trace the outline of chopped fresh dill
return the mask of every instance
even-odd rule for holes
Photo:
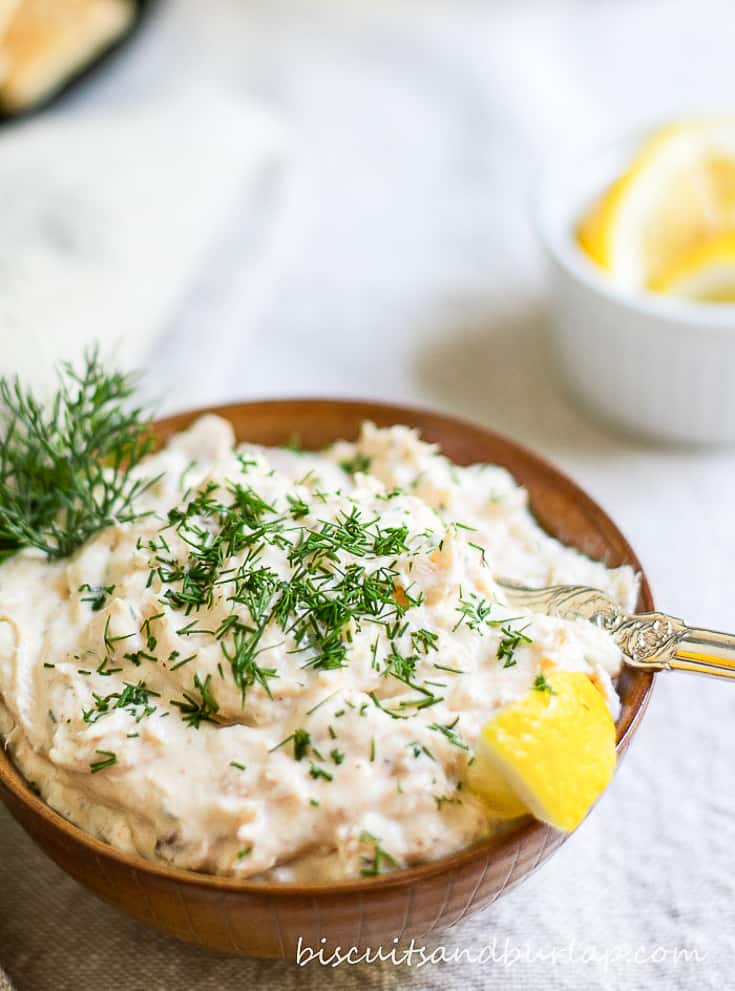
[[[153,634],[151,624],[165,617],[165,613],[159,612],[147,618],[143,623],[140,629],[140,633],[144,638],[146,643],[146,647],[149,652],[154,651],[157,645],[157,637]]]
[[[346,472],[351,475],[359,473],[365,473],[369,470],[372,458],[366,456],[358,451],[351,459],[345,460],[340,462],[340,467]]]
[[[361,876],[376,876],[384,873],[384,867],[397,867],[398,864],[395,858],[382,847],[380,839],[364,829],[359,836],[359,843],[372,846],[372,851],[371,855],[363,855],[362,860],[363,866],[361,869]]]
[[[134,666],[139,667],[144,659],[156,664],[158,660],[156,656],[141,650],[133,652],[130,652],[123,654],[123,658],[134,664]]]
[[[263,463],[238,455],[242,473],[234,480],[196,480],[183,490],[191,465],[181,474],[179,502],[162,515],[158,532],[139,537],[136,547],[147,558],[147,585],[161,610],[143,620],[136,650],[118,645],[139,633],[113,634],[111,613],[105,617],[102,649],[94,657],[98,675],[108,676],[125,669],[113,665],[122,658],[138,668],[146,661],[176,671],[198,658],[167,643],[166,617],[179,636],[204,636],[218,645],[221,661],[211,660],[213,674],[193,676],[193,687],[171,703],[191,728],[218,721],[217,681],[232,677],[245,706],[250,691],[273,695],[280,668],[274,650],[285,644],[303,669],[330,672],[347,666],[357,635],[374,626],[372,661],[375,670],[412,690],[384,705],[374,691],[359,705],[344,703],[365,717],[371,702],[392,719],[407,719],[442,700],[435,690],[447,686],[422,676],[423,660],[439,650],[439,634],[425,628],[411,629],[411,610],[422,604],[423,594],[396,559],[408,554],[407,570],[427,547],[416,545],[407,525],[395,525],[396,512],[384,521],[379,512],[361,509],[346,493],[337,514],[319,519],[319,500],[329,506],[331,493],[317,491],[325,485],[310,470],[302,481],[307,498],[294,494],[276,498],[256,485]],[[126,376],[105,374],[94,351],[80,374],[64,365],[56,401],[46,409],[16,383],[0,382],[0,470],[0,558],[23,546],[39,547],[52,557],[64,557],[104,526],[136,519],[134,501],[151,484],[132,469],[152,447],[149,422],[139,409],[124,412],[133,387]],[[96,693],[83,718],[90,724],[118,709],[139,720],[158,711],[151,699],[157,696],[141,681],[106,695]],[[489,602],[460,590],[457,625],[479,632],[492,625]],[[288,736],[297,762],[309,756],[311,777],[331,779],[305,728]],[[84,584],[78,589],[93,612],[105,611],[116,586]],[[511,664],[514,649],[529,638],[509,628],[507,619],[497,657]],[[368,472],[372,459],[358,452],[340,466],[351,475]],[[468,749],[450,727],[431,725],[457,746]],[[291,568],[288,576],[273,558],[274,548]],[[336,746],[328,754],[336,765],[345,757]],[[460,669],[434,663],[433,668],[461,675]],[[309,716],[334,696],[333,692],[311,707]],[[375,761],[376,740],[370,739],[370,760]],[[401,493],[396,488],[380,497],[387,500]],[[440,534],[429,534],[433,550]],[[27,489],[32,500],[20,498]]]
[[[421,629],[414,631],[410,634],[412,645],[415,651],[420,652],[426,655],[431,651],[437,651],[439,638],[438,634],[422,627]]]
[[[468,673],[462,669],[457,668],[450,666],[434,663],[433,666],[435,669],[443,671],[454,674],[460,674],[458,675]]]
[[[92,586],[86,583],[79,586],[78,592],[87,592],[87,595],[81,597],[81,601],[90,603],[92,611],[99,611],[104,608],[108,597],[114,592],[116,585],[100,586]]]
[[[424,745],[415,740],[406,745],[411,748],[414,757],[417,758],[423,754],[428,757],[434,762],[436,759],[432,752]]]
[[[150,702],[151,697],[159,697],[158,693],[146,687],[145,683],[142,681],[135,685],[126,682],[122,692],[114,692],[104,697],[93,692],[94,706],[82,712],[84,723],[93,724],[105,715],[120,709],[124,710],[133,715],[137,723],[157,710]]]
[[[555,695],[556,691],[543,674],[538,674],[535,679],[533,686],[534,689],[541,692],[547,692],[551,695]]]
[[[272,748],[269,752],[274,752],[293,740],[293,755],[295,760],[300,761],[308,753],[311,743],[311,738],[309,732],[302,728],[299,728]]]
[[[136,635],[132,633],[124,635],[112,636],[110,633],[110,624],[111,618],[109,613],[106,618],[103,635],[104,645],[108,655],[114,654],[115,648],[115,644]]]
[[[398,713],[390,709],[383,705],[374,692],[370,692],[369,695],[375,706],[394,719],[407,719],[410,717],[402,713]]]
[[[90,770],[92,774],[97,773],[110,767],[117,763],[117,756],[114,752],[98,749],[95,752],[104,758],[101,760],[90,763]]]
[[[108,677],[123,670],[121,667],[109,667],[110,658],[107,654],[96,669],[96,673],[103,676]]]
[[[211,675],[207,675],[203,682],[199,675],[195,674],[193,680],[195,689],[200,697],[185,692],[183,700],[171,700],[171,704],[179,709],[183,720],[191,727],[198,729],[202,722],[214,722],[219,711],[219,707],[211,691]]]
[[[309,771],[310,776],[315,779],[323,779],[331,782],[333,779],[333,775],[312,762]]]
[[[198,655],[194,653],[180,660],[178,660],[170,667],[170,671],[175,671],[187,664],[196,659]]]
[[[483,624],[489,623],[489,618],[492,606],[483,598],[474,593],[470,593],[465,598],[460,587],[459,602],[456,610],[461,616],[453,628],[454,633],[464,622],[469,629],[481,633]]]
[[[404,490],[397,486],[395,486],[383,494],[378,494],[375,498],[386,501],[393,499],[404,494]]]
[[[311,740],[310,735],[305,729],[298,729],[293,733],[294,753],[294,759],[299,761],[307,754]]]
[[[522,630],[513,630],[510,626],[504,625],[501,631],[502,635],[497,652],[497,659],[503,662],[503,667],[510,667],[516,664],[514,654],[519,645],[533,643],[532,638],[528,637]]]
[[[312,707],[311,709],[307,710],[306,715],[312,715],[316,711],[323,705],[337,694],[337,689],[335,691],[326,696],[326,697]]]
[[[298,520],[303,518],[309,514],[309,505],[302,499],[300,497],[288,495],[287,499],[290,509],[290,514],[293,520]]]
[[[418,659],[416,655],[403,656],[393,642],[391,646],[391,651],[385,659],[385,666],[382,673],[386,677],[390,675],[407,684],[411,684],[410,680],[415,673],[416,665]]]
[[[461,749],[466,751],[470,750],[469,746],[454,732],[454,727],[457,723],[459,716],[453,722],[447,725],[442,725],[435,723],[429,724],[429,729],[440,733],[451,743]]]

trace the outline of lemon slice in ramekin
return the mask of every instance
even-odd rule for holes
[[[708,302],[735,302],[735,232],[695,246],[667,271],[663,273],[654,281],[651,288],[675,296]]]
[[[645,144],[626,173],[618,179],[584,217],[577,230],[579,243],[590,257],[610,273],[618,284],[632,288],[659,288],[661,281],[677,264],[700,246],[735,230],[735,119],[712,119],[675,124],[658,131]]]

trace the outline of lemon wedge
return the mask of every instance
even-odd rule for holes
[[[610,274],[619,285],[631,288],[659,288],[681,261],[707,244],[735,231],[735,119],[715,119],[674,124],[655,133],[635,157],[630,167],[607,191],[582,220],[577,231],[578,241],[587,254]]]
[[[484,799],[491,812],[499,818],[510,818],[529,813],[560,830],[571,831],[579,824],[611,779],[616,765],[615,725],[604,699],[585,673],[557,670],[519,700],[505,707],[483,727],[474,762],[468,770],[468,785]]]
[[[696,246],[681,258],[667,271],[661,274],[652,284],[651,288],[675,296],[709,302],[735,302],[735,232]]]

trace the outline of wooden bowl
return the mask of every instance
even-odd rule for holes
[[[519,820],[508,832],[477,843],[453,855],[420,866],[377,877],[319,885],[260,883],[209,876],[163,866],[122,852],[91,837],[53,811],[31,791],[0,746],[0,797],[27,832],[57,864],[99,897],[144,922],[184,940],[225,951],[261,957],[295,959],[298,946],[392,946],[393,939],[419,938],[457,923],[466,915],[492,902],[541,865],[567,837],[530,818]],[[383,426],[400,423],[417,426],[424,438],[437,443],[456,463],[491,462],[505,466],[529,492],[533,513],[547,532],[610,566],[628,564],[641,571],[637,557],[614,524],[581,489],[542,459],[497,434],[438,414],[402,407],[350,401],[290,400],[233,405],[213,410],[232,422],[238,438],[267,445],[282,444],[297,434],[305,448],[321,448],[337,438],[354,438],[365,418]],[[618,682],[623,707],[618,724],[618,756],[624,753],[645,710],[653,686],[651,674],[625,668]],[[161,441],[189,424],[202,410],[178,415],[156,423],[156,432]],[[638,608],[651,611],[654,602],[643,575]]]

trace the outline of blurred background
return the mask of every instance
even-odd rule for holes
[[[661,607],[703,625],[733,628],[731,561],[735,538],[733,453],[648,445],[599,426],[565,397],[547,353],[548,295],[531,205],[539,174],[558,153],[691,112],[731,110],[735,81],[733,0],[151,0],[141,9],[121,0],[89,18],[90,2],[74,1],[71,21],[59,14],[62,55],[46,40],[41,68],[11,85],[12,61],[0,46],[0,308],[0,370],[48,384],[56,360],[71,357],[94,339],[126,365],[145,369],[145,389],[165,411],[226,400],[293,395],[373,397],[443,408],[508,433],[560,463],[608,509],[637,548]],[[540,875],[452,935],[455,943],[473,945],[494,933],[541,944],[575,937],[602,945],[675,944],[699,947],[708,957],[700,966],[581,965],[553,971],[539,961],[491,978],[506,987],[721,989],[733,946],[732,822],[735,811],[730,733],[735,695],[709,681],[661,678],[652,709],[621,774],[593,817]],[[32,874],[53,886],[57,920],[68,908],[115,950],[117,963],[100,953],[85,965],[89,986],[125,988],[130,947],[147,967],[168,960],[162,987],[237,987],[246,974],[277,981],[279,965],[210,961],[113,915],[43,863]],[[48,943],[48,889],[29,885],[25,871],[0,862],[0,946],[20,988],[45,989],[52,973],[77,973],[57,945]],[[412,975],[377,965],[362,972],[361,986],[491,987],[489,973],[466,968]],[[80,60],[123,42],[57,100],[30,112],[27,104],[72,75]],[[0,0],[0,16],[12,23],[18,4]]]
[[[547,368],[536,347],[544,314],[543,273],[529,206],[539,170],[559,151],[693,110],[724,108],[733,89],[731,5],[639,0],[293,0],[148,0],[143,20],[128,42],[54,105],[0,128],[0,298],[1,368],[43,377],[58,356],[67,356],[83,341],[96,336],[130,363],[145,363],[170,406],[278,392],[403,396],[460,408],[530,438],[540,427],[523,393],[546,388]],[[63,26],[78,41],[90,5],[134,7],[130,0],[23,0],[44,10],[70,7]],[[546,428],[555,433],[562,424],[546,417]]]

